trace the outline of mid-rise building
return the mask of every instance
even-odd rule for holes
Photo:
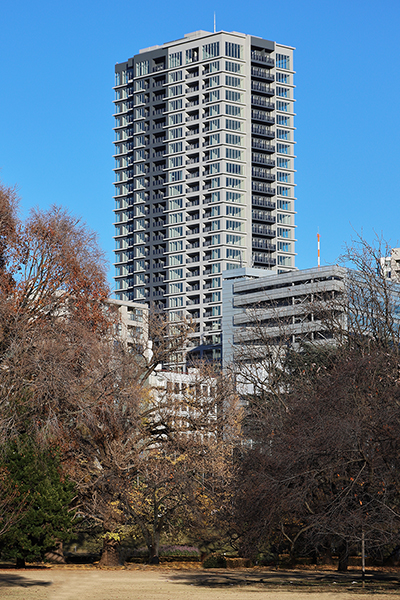
[[[192,338],[192,352],[195,357],[220,359],[222,346],[222,271],[245,267],[272,270],[278,274],[295,268],[294,99],[293,48],[260,38],[239,33],[197,31],[178,40],[145,49],[115,68],[115,275],[117,299],[146,303],[167,311],[172,322],[186,316],[193,320],[195,331]]]

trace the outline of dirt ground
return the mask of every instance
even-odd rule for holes
[[[315,600],[332,600],[336,598],[343,600],[354,600],[368,597],[377,600],[400,599],[400,573],[386,573],[381,576],[368,575],[365,591],[361,589],[360,574],[355,571],[342,576],[335,572],[315,571],[311,572],[297,571],[278,571],[261,569],[221,570],[194,570],[159,567],[110,569],[82,568],[76,567],[30,568],[24,570],[8,569],[0,570],[0,600],[210,600],[309,600],[310,593],[314,595]]]

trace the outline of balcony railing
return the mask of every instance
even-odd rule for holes
[[[276,245],[269,242],[265,240],[256,238],[253,238],[252,243],[252,247],[267,250],[273,252],[276,250]]]
[[[274,59],[260,52],[256,51],[252,51],[251,54],[251,60],[264,63],[265,64],[269,67],[274,67]]]
[[[253,253],[253,262],[256,263],[260,263],[270,265],[272,266],[276,264],[276,259],[266,254],[258,253]]]
[[[260,225],[253,225],[252,228],[252,233],[256,234],[257,235],[261,235],[271,237],[276,237],[276,235],[275,231],[270,228],[266,226]]]
[[[276,207],[276,203],[266,198],[259,196],[252,195],[252,204],[255,206],[266,207],[264,208],[275,209]]]
[[[269,110],[274,110],[275,106],[275,104],[274,103],[269,101],[265,98],[258,96],[252,95],[251,98],[251,103],[254,105],[263,107]]]
[[[272,188],[266,184],[259,182],[252,181],[252,190],[256,191],[270,195],[275,195],[275,189]]]

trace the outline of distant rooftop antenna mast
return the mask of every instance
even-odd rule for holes
[[[320,267],[320,235],[318,231],[317,235],[318,245],[318,270]]]
[[[216,33],[216,14],[214,10],[214,33]]]

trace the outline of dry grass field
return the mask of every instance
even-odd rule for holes
[[[400,600],[400,572],[369,573],[365,590],[361,586],[359,571],[352,571],[343,576],[334,571],[312,570],[275,571],[271,569],[211,570],[194,569],[192,564],[191,568],[165,567],[133,567],[102,570],[91,567],[81,567],[75,566],[0,570],[0,600],[189,600],[270,600],[306,600],[312,595],[319,600],[331,600],[335,598],[350,600],[366,597],[378,600],[391,598]]]

